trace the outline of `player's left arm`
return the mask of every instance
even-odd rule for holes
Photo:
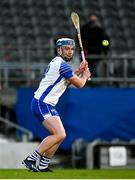
[[[85,69],[86,68],[88,67],[88,62],[86,61],[87,62],[82,61],[80,64],[79,68],[76,69],[74,73],[75,74],[78,76],[81,74],[82,74],[82,73]]]
[[[86,62],[81,62],[80,66],[74,73],[72,70],[71,66],[68,64],[64,62],[64,63],[61,64],[60,70],[60,74],[67,80],[68,84],[68,85],[72,84],[76,86],[76,87],[80,87],[82,85],[79,85],[83,82],[81,82],[82,80],[78,77],[81,73],[83,76],[83,72],[88,68],[88,64],[87,62],[85,63]]]

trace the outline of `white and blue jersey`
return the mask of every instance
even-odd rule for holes
[[[43,78],[42,79],[40,83],[39,87],[35,93],[34,97],[39,100],[51,105],[55,106],[57,103],[60,97],[66,89],[68,84],[66,80],[67,79],[71,78],[73,76],[73,72],[69,64],[62,59],[62,58],[57,56],[50,62],[46,71]]]
[[[33,114],[40,120],[42,121],[48,117],[56,115],[58,115],[57,110],[56,112],[55,106],[57,103],[60,97],[64,92],[66,89],[68,85],[68,83],[66,79],[73,77],[73,72],[69,64],[60,57],[57,56],[50,62],[39,85],[38,89],[35,91],[34,95],[34,99],[32,100],[32,104],[31,106]]]

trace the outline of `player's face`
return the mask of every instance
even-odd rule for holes
[[[66,45],[68,46],[63,46],[62,49],[62,55],[60,55],[64,58],[66,58],[70,60],[71,59],[72,59],[74,53],[75,47],[70,45]]]

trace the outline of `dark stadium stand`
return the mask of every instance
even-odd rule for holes
[[[2,117],[16,123],[22,123],[21,126],[30,125],[29,121],[34,120],[26,112],[30,113],[30,105],[29,101],[35,90],[49,61],[53,58],[55,53],[56,53],[54,43],[56,39],[65,36],[73,37],[76,41],[76,32],[70,18],[71,12],[76,11],[79,15],[81,25],[85,24],[90,14],[94,12],[99,18],[105,30],[109,36],[110,42],[109,41],[110,47],[108,55],[102,54],[100,57],[101,62],[97,66],[97,78],[92,73],[91,80],[86,83],[86,88],[79,90],[71,87],[68,91],[77,91],[73,93],[65,94],[63,104],[60,104],[59,108],[63,117],[62,118],[67,124],[67,129],[71,130],[70,136],[77,138],[71,133],[78,133],[79,137],[88,132],[90,133],[92,138],[95,138],[95,132],[99,123],[103,120],[102,126],[98,126],[101,129],[105,125],[116,119],[118,114],[118,124],[112,123],[116,128],[108,129],[108,131],[101,131],[101,136],[107,138],[111,131],[113,135],[115,129],[119,137],[119,132],[123,132],[123,137],[127,132],[127,137],[135,138],[134,125],[130,119],[134,121],[133,105],[135,97],[134,98],[135,78],[135,0],[0,0],[0,135],[5,134],[8,136],[17,136],[16,130],[11,127],[7,124],[3,123]],[[78,46],[73,60],[71,63],[74,69],[79,65],[80,53]],[[88,131],[80,127],[80,135],[77,128],[79,120],[81,125],[83,117],[89,130]],[[98,55],[93,57],[90,53],[90,56],[86,56],[86,60],[91,59],[95,60],[99,58]],[[39,132],[42,136],[42,131],[40,130],[33,124],[32,131]],[[120,94],[116,95],[116,99],[112,97],[111,91]],[[88,94],[84,93],[83,100],[81,92],[89,90]],[[72,130],[70,123],[75,123],[75,119],[77,120],[75,125]],[[82,111],[82,115],[78,114],[80,108],[84,108]],[[129,128],[127,127],[131,127],[131,135],[128,136]],[[105,104],[105,98],[106,102],[114,102],[114,104]],[[78,160],[78,154],[72,158]],[[72,138],[67,144],[68,145],[73,142]],[[76,104],[71,105],[74,99]],[[25,92],[22,97],[21,90]],[[84,106],[80,107],[82,102],[84,102]],[[92,113],[92,115],[87,116],[87,113]],[[97,139],[100,135],[97,131]],[[121,96],[123,91],[126,95]],[[116,116],[113,111],[116,109]],[[63,144],[64,149],[68,148]],[[124,118],[119,121],[119,120],[122,116]],[[127,124],[122,123],[126,120]],[[99,113],[97,113],[97,108],[99,109]],[[106,92],[108,87],[111,88]],[[89,102],[85,103],[85,99]],[[111,98],[108,101],[107,97]],[[76,113],[73,110],[75,107]],[[101,109],[99,101],[101,103]],[[128,102],[130,106],[128,108]],[[112,115],[110,112],[112,109]],[[106,116],[106,122],[104,121]],[[80,93],[75,93],[80,91]],[[100,96],[102,97],[100,101]]]
[[[5,46],[5,43],[10,44],[13,49],[15,48],[12,55],[14,60],[18,60],[23,61],[24,57],[22,52],[24,52],[26,47],[31,48],[35,48],[34,58],[32,55],[30,58],[31,61],[43,61],[43,59],[49,60],[49,57],[52,56],[52,48],[51,41],[56,37],[63,35],[74,35],[74,31],[71,24],[70,19],[70,15],[71,11],[75,11],[79,13],[81,20],[82,25],[86,20],[90,12],[96,12],[101,19],[102,22],[111,39],[111,52],[116,54],[123,53],[127,53],[135,49],[135,37],[133,32],[135,25],[134,21],[135,15],[135,4],[134,0],[109,0],[111,1],[103,0],[96,0],[92,1],[88,0],[80,0],[76,1],[66,0],[58,0],[54,2],[53,0],[19,0],[0,0],[0,46],[1,48]],[[41,46],[45,53],[40,53]]]

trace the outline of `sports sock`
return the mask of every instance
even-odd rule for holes
[[[27,157],[28,160],[35,161],[39,160],[41,157],[41,156],[37,150],[35,150],[32,154]]]
[[[49,164],[51,159],[45,156],[42,156],[40,160],[39,167],[40,170],[45,169],[48,167],[48,163]]]

